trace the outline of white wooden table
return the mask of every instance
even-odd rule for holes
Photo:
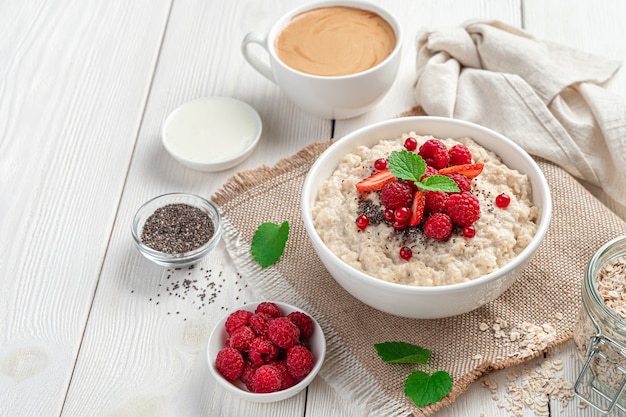
[[[194,291],[164,290],[169,283],[182,280],[186,271],[168,271],[145,260],[132,246],[129,220],[142,202],[161,193],[181,191],[210,196],[236,171],[272,164],[311,143],[339,137],[361,126],[395,116],[413,106],[414,38],[420,26],[454,26],[472,18],[493,18],[523,28],[538,36],[626,62],[626,3],[621,0],[439,0],[379,0],[399,17],[406,33],[402,69],[389,95],[367,115],[336,123],[306,115],[288,102],[279,90],[245,63],[238,48],[244,35],[251,30],[266,31],[276,17],[305,0],[107,0],[0,0],[0,416],[153,416],[352,416],[352,407],[318,377],[307,391],[280,403],[261,405],[238,400],[219,387],[207,372],[205,350],[209,329],[226,311],[254,298],[254,290],[240,281],[223,245],[201,264],[206,282],[216,284],[215,295],[208,294],[203,307]],[[259,111],[265,128],[258,151],[237,168],[218,173],[202,173],[187,169],[171,159],[160,144],[160,126],[169,112],[187,100],[213,95],[230,96],[246,101]],[[450,407],[437,414],[443,416],[508,415],[477,382]],[[571,342],[549,354],[565,361],[566,378],[573,381],[580,367]],[[551,403],[551,415],[593,415],[590,410],[578,410],[575,400],[563,414],[559,402]],[[626,73],[622,69],[609,87],[626,95]],[[488,376],[504,383],[507,370]]]

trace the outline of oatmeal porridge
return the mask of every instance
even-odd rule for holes
[[[333,174],[323,185],[312,210],[313,223],[319,236],[333,253],[353,267],[375,277],[391,282],[419,286],[441,286],[469,281],[496,270],[510,261],[529,244],[536,232],[539,209],[531,203],[532,192],[530,183],[526,175],[509,168],[492,152],[485,149],[469,138],[439,139],[449,149],[460,143],[471,152],[471,164],[481,164],[481,173],[470,180],[472,197],[480,208],[480,216],[471,224],[472,234],[465,236],[465,228],[457,225],[449,238],[438,240],[427,237],[422,227],[409,226],[400,230],[393,227],[382,206],[380,191],[363,193],[356,189],[356,184],[376,172],[376,160],[386,160],[393,151],[404,151],[407,138],[416,138],[418,148],[433,137],[416,135],[413,131],[398,138],[382,140],[372,148],[361,146],[342,160]],[[498,205],[495,199],[502,194],[508,197],[506,208]],[[367,217],[366,227],[355,225],[355,221],[361,214]],[[409,251],[409,256],[404,256],[401,249]]]

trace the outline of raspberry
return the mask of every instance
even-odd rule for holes
[[[446,241],[450,237],[452,230],[453,226],[452,222],[450,218],[447,214],[443,213],[435,213],[429,216],[423,225],[425,237],[440,241]]]
[[[260,365],[256,365],[250,362],[246,362],[244,365],[243,371],[241,377],[241,381],[245,384],[249,391],[252,391],[252,378],[257,369],[261,366]]]
[[[270,322],[274,319],[274,317],[264,312],[259,312],[261,313],[256,313],[251,316],[249,320],[249,324],[252,329],[256,335],[266,335],[268,326]]]
[[[261,302],[257,307],[254,312],[257,313],[263,312],[268,314],[275,318],[278,317],[282,316],[282,312],[280,309],[275,303],[271,302]]]
[[[236,349],[230,347],[226,347],[219,351],[216,357],[216,363],[215,361],[216,368],[221,375],[228,380],[232,381],[242,376],[244,365],[244,360],[242,354]]]
[[[297,384],[298,380],[291,375],[288,370],[285,359],[280,361],[275,361],[270,364],[274,366],[281,372],[283,382],[281,386],[281,390],[289,388]]]
[[[420,146],[418,154],[426,161],[427,165],[431,166],[437,169],[443,168],[447,166],[450,158],[448,152],[448,150],[444,143],[439,140],[435,139],[430,139]]]
[[[422,181],[427,178],[434,175],[438,175],[439,173],[437,169],[429,165],[426,166],[426,171],[422,177],[421,176],[420,181]]]
[[[387,208],[394,210],[400,207],[407,207],[411,205],[413,194],[413,186],[407,182],[403,181],[394,181],[384,185],[381,191],[381,203]]]
[[[258,393],[268,393],[280,390],[283,382],[281,371],[273,365],[262,365],[257,369],[252,378],[252,382],[251,383],[253,392]]]
[[[302,379],[310,373],[313,367],[313,357],[311,352],[304,345],[297,345],[287,350],[286,363],[289,372],[295,379]]]
[[[311,317],[304,313],[299,311],[295,311],[288,314],[287,317],[289,319],[295,324],[297,325],[300,331],[300,339],[305,340],[310,337],[313,332],[313,321]]]
[[[448,151],[449,155],[449,166],[456,165],[471,164],[471,153],[465,145],[461,144],[456,144],[451,147]]]
[[[425,207],[429,213],[445,212],[446,208],[446,204],[449,196],[446,192],[440,191],[425,191]]]
[[[463,191],[465,192],[451,194],[447,203],[447,212],[450,217],[452,222],[462,227],[468,226],[474,223],[478,219],[480,211],[480,205],[478,200],[472,193]]]
[[[255,334],[251,328],[247,326],[241,326],[234,331],[231,336],[229,340],[229,346],[236,349],[240,351],[244,351],[248,349],[250,345],[255,338]]]
[[[469,178],[464,175],[458,173],[454,173],[447,176],[454,181],[457,185],[458,186],[460,191],[471,191],[472,187],[472,185]]]
[[[280,347],[286,349],[293,347],[298,341],[300,335],[300,331],[297,325],[292,322],[291,320],[286,317],[278,317],[271,322],[268,327],[268,339]]]
[[[239,327],[247,325],[250,317],[253,316],[251,312],[244,310],[236,310],[228,316],[225,323],[225,327],[228,334],[230,334]]]
[[[275,344],[270,341],[266,339],[261,337],[257,337],[250,343],[248,351],[248,358],[253,364],[258,365],[263,365],[275,360],[279,356],[280,350]]]

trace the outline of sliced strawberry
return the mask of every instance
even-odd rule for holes
[[[416,191],[413,198],[411,209],[411,216],[408,223],[409,226],[417,226],[421,221],[423,217],[425,205],[425,196],[424,192]]]
[[[381,171],[376,172],[370,176],[358,182],[356,185],[357,190],[362,193],[372,191],[376,191],[381,190],[384,185],[390,182],[398,180],[397,179],[388,168]]]
[[[466,164],[450,166],[439,170],[439,175],[449,175],[455,173],[461,174],[471,179],[479,175],[482,171],[485,165],[481,163],[477,163],[475,164]]]

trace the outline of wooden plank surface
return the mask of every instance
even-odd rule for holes
[[[169,11],[169,1],[105,2],[54,2],[27,0],[18,2],[0,1],[0,202],[0,350],[0,416],[58,416],[68,388],[106,251],[142,115]]]

